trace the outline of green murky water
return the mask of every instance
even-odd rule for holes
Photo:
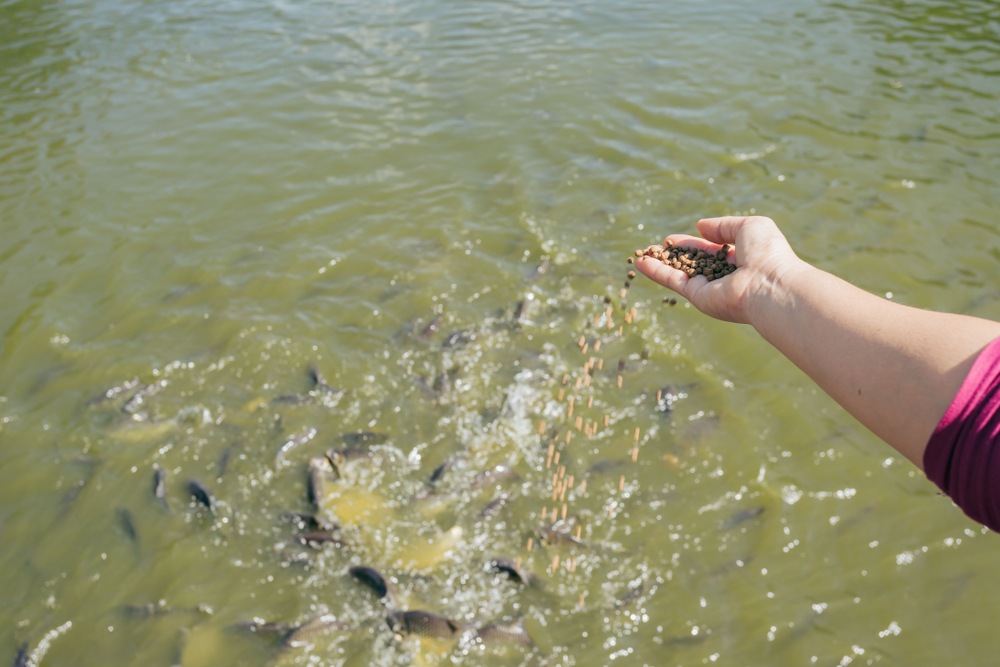
[[[858,425],[748,329],[711,321],[640,280],[628,294],[639,315],[620,339],[592,323],[612,295],[617,326],[625,254],[709,215],[751,210],[775,217],[801,255],[871,291],[917,306],[1000,318],[996,273],[1000,252],[1000,9],[988,2],[483,2],[171,2],[8,0],[0,4],[0,563],[0,656],[9,665],[24,642],[32,665],[408,664],[697,665],[987,664],[997,653],[996,537],[965,519],[922,475]],[[426,609],[476,626],[522,618],[539,649],[397,643],[385,624],[386,608],[346,573],[358,563],[377,567],[393,582],[401,608]],[[324,503],[350,547],[302,547],[285,511],[307,512],[306,463],[359,430],[382,433],[381,466],[335,485]],[[553,505],[545,452],[554,426],[571,488],[564,499],[588,546],[575,551],[525,545]],[[250,619],[297,624],[327,613],[353,626],[291,651],[233,626]],[[517,559],[540,580],[528,588],[483,567],[494,556]],[[476,473],[507,461],[521,478],[469,491]],[[194,478],[216,494],[216,514],[194,505],[184,485]],[[133,378],[155,388],[101,402],[92,398]],[[284,439],[308,426],[318,434],[274,465]],[[589,387],[573,388],[590,356],[604,360]],[[342,392],[316,391],[306,371],[312,363]],[[427,501],[429,473],[454,455],[456,461]],[[154,468],[168,471],[166,508],[152,494]],[[582,355],[575,341],[607,334],[599,352]],[[482,509],[502,492],[512,496],[496,513],[482,519]],[[574,428],[576,416],[601,424],[592,438]],[[557,396],[567,372],[575,414]],[[655,393],[668,384],[671,411],[658,410]],[[273,398],[312,391],[300,406]],[[627,461],[639,426],[638,462]]]

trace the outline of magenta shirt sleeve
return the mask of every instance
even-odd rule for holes
[[[1000,532],[1000,338],[992,341],[978,356],[957,394],[933,433],[924,452],[924,467],[926,475],[971,518],[987,526],[994,531]]]

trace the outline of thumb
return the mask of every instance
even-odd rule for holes
[[[735,244],[739,230],[753,217],[737,216],[727,216],[723,217],[698,220],[697,227],[698,231],[703,238],[711,242],[721,244]]]

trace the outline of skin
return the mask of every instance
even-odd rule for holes
[[[702,238],[679,234],[666,237],[672,244],[717,252],[723,244],[732,244],[727,260],[740,268],[734,273],[710,283],[703,275],[690,278],[683,272],[648,257],[635,261],[638,272],[687,298],[701,312],[724,321],[751,325],[855,418],[921,469],[926,444],[982,349],[1000,334],[999,323],[967,316],[928,311],[897,304],[864,291],[799,259],[773,221],[766,216],[731,217],[700,219],[697,229]]]

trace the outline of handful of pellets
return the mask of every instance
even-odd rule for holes
[[[635,250],[636,258],[648,257],[657,259],[675,268],[683,271],[690,277],[697,275],[704,275],[710,281],[724,277],[737,270],[736,265],[727,262],[726,258],[730,246],[724,245],[720,250],[713,254],[698,249],[673,245],[673,241],[667,240],[666,246],[652,245],[643,250]],[[635,260],[631,257],[627,260],[631,263]]]

